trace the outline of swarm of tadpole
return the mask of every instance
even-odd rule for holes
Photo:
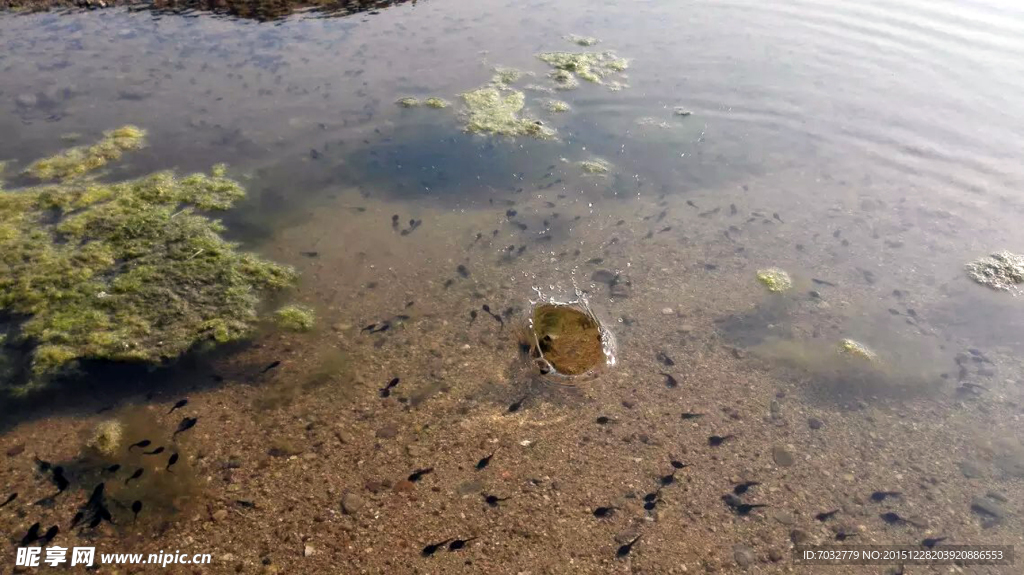
[[[604,368],[615,364],[615,343],[613,335],[606,329],[592,312],[584,300],[567,303],[541,303],[534,306],[528,318],[517,326],[519,343],[522,352],[531,358],[540,375],[561,383],[574,383],[581,378],[596,375]]]
[[[144,145],[145,132],[130,125],[107,133],[96,145],[77,147],[30,165],[25,173],[40,180],[61,180],[18,189],[0,189],[0,312],[12,320],[11,343],[30,351],[32,384],[66,372],[84,359],[157,363],[174,358],[203,342],[225,342],[249,336],[259,323],[257,311],[261,292],[291,286],[296,278],[293,270],[239,250],[239,246],[222,238],[223,225],[200,212],[228,209],[246,193],[237,182],[226,177],[223,165],[208,173],[180,176],[168,170],[125,182],[104,183],[89,175],[124,152]]]

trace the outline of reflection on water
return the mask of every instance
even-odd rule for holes
[[[156,372],[107,365],[46,397],[6,402],[1,436],[0,497],[20,493],[0,514],[0,528],[17,542],[33,522],[61,525],[62,544],[90,538],[106,551],[180,549],[214,553],[214,572],[458,571],[521,572],[605,572],[619,567],[658,573],[796,570],[788,551],[794,543],[914,544],[945,536],[945,544],[1018,544],[1024,512],[1020,300],[973,283],[963,264],[1004,249],[1020,254],[1023,173],[1016,159],[1024,13],[1012,2],[862,2],[532,3],[452,0],[400,4],[373,16],[338,19],[297,16],[268,25],[222,18],[187,18],[121,11],[0,17],[0,150],[12,188],[29,161],[129,122],[149,129],[153,144],[109,166],[112,182],[171,166],[188,173],[225,161],[251,194],[224,218],[229,235],[269,259],[294,266],[302,278],[292,298],[318,318],[308,333],[267,330],[248,343]],[[578,287],[617,338],[616,368],[572,389],[545,381],[522,359],[514,321],[527,316],[533,292],[571,296]],[[461,94],[491,83],[498,66],[522,71],[508,86],[524,94],[524,113],[558,135],[550,141],[465,134]],[[552,69],[537,53],[594,50],[629,56],[624,90],[582,81],[572,90],[543,91]],[[109,418],[180,454],[181,479],[167,473],[165,456],[128,453],[96,463],[89,434]],[[122,465],[110,478],[114,525],[65,529],[105,466]],[[31,456],[64,463],[73,486],[44,506],[31,503],[54,495],[52,476],[37,470]],[[774,294],[759,280],[758,271],[785,270],[793,286]],[[398,106],[402,97],[447,99],[449,109]],[[422,556],[425,545],[472,538],[464,548]],[[738,502],[721,498],[743,482],[758,482]],[[871,353],[843,354],[843,341],[857,342]],[[1015,573],[1013,566],[990,566],[964,572]],[[616,549],[639,536],[627,559],[616,559]],[[135,500],[142,502],[138,529],[131,527]],[[862,573],[859,567],[828,567],[830,573]],[[184,417],[197,425],[173,437]],[[901,494],[872,501],[874,490]]]

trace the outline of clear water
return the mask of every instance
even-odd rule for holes
[[[317,308],[320,329],[304,337],[267,333],[249,345],[151,374],[103,373],[4,422],[0,445],[27,448],[0,463],[0,487],[33,502],[48,489],[29,456],[73,462],[105,405],[128,419],[146,413],[173,429],[167,406],[187,395],[200,423],[182,447],[196,484],[162,483],[139,496],[155,511],[137,527],[111,527],[95,540],[105,551],[185,548],[215,553],[210,572],[411,572],[603,572],[629,569],[659,573],[738,569],[736,544],[752,549],[757,572],[885,572],[886,567],[794,567],[789,552],[795,528],[817,543],[833,542],[836,530],[859,531],[856,543],[911,544],[943,535],[956,544],[1020,544],[1024,497],[1021,299],[973,284],[962,271],[964,263],[999,250],[1021,251],[1024,172],[1017,157],[1024,126],[1024,8],[1002,1],[770,2],[530,2],[432,0],[338,20],[301,16],[270,24],[113,11],[0,17],[0,157],[21,165],[59,150],[68,132],[90,139],[127,122],[150,130],[150,146],[118,164],[113,175],[128,176],[170,167],[192,172],[225,161],[250,190],[249,200],[224,217],[232,236],[247,248],[300,269],[303,279],[293,299]],[[630,61],[628,88],[617,92],[589,84],[555,95],[573,107],[562,115],[541,110],[543,95],[527,91],[528,109],[559,133],[554,142],[464,134],[458,94],[487,83],[497,65],[535,73],[517,87],[545,80],[538,51],[582,50],[562,37],[586,34]],[[592,382],[569,389],[536,382],[518,358],[513,325],[536,295],[567,299],[577,286],[588,291],[594,312],[612,328],[619,345],[618,365]],[[20,534],[35,521],[65,524],[76,508],[75,494],[54,506],[0,510],[2,532]],[[760,481],[749,501],[770,506],[743,519],[719,499],[740,480]],[[834,351],[842,338],[852,338],[877,351],[882,366],[852,366]],[[689,463],[652,513],[641,506],[672,458]],[[790,271],[796,287],[784,296],[767,293],[754,274],[771,265]],[[998,526],[970,505],[990,490],[1008,499]],[[421,558],[424,544],[477,535],[467,550]],[[394,102],[404,96],[445,98],[456,104],[449,110],[403,109]],[[629,292],[617,294],[591,277],[602,268],[629,279]],[[410,316],[397,330],[369,336],[359,328],[397,314]],[[575,163],[597,157],[612,163],[608,175],[585,175]],[[615,560],[615,550],[635,532],[644,534],[628,560]],[[424,224],[406,236],[391,228],[392,214]],[[589,512],[600,504],[622,507],[612,519],[597,521]],[[361,509],[346,514],[338,502],[349,492],[365,500]],[[436,469],[413,487],[399,482],[416,468]],[[494,510],[483,503],[479,491],[513,497]],[[877,516],[889,510],[915,522],[890,526]],[[869,502],[875,490],[902,492],[895,501]],[[377,391],[394,376],[403,381],[386,400]],[[1006,567],[965,567],[967,573],[1016,573]],[[736,438],[712,449],[707,436],[729,434]],[[814,514],[839,508],[835,521],[816,522]],[[480,310],[483,303],[505,317],[505,327]],[[778,465],[779,448],[795,456],[793,466]],[[492,451],[498,453],[485,471],[473,466]],[[210,521],[217,509],[230,509],[228,520]],[[281,367],[261,376],[260,368],[277,359]]]

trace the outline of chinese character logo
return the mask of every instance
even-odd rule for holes
[[[95,547],[75,547],[73,550],[71,562],[71,567],[80,564],[92,566],[95,554]]]

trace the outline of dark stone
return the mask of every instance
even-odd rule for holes
[[[353,515],[365,506],[365,500],[357,494],[349,492],[344,495],[341,503],[343,512],[349,515]]]
[[[396,437],[398,434],[398,430],[397,426],[393,425],[387,425],[377,430],[375,434],[376,437],[382,439],[390,439]]]
[[[823,427],[824,423],[821,419],[814,417],[808,418],[808,423],[809,427],[813,430],[817,430]]]
[[[737,544],[733,548],[733,557],[737,564],[742,567],[746,567],[756,562],[756,556],[753,550],[749,547]]]
[[[973,497],[971,504],[971,510],[979,514],[1001,519],[1007,515],[1007,510],[995,500],[984,497]]]
[[[782,447],[777,446],[772,448],[772,455],[775,463],[781,467],[787,467],[791,466],[796,462],[792,454]]]
[[[25,448],[25,444],[21,444],[13,446],[6,451],[6,455],[9,457],[14,457],[19,455],[24,452]]]
[[[809,534],[805,531],[801,529],[793,529],[790,533],[790,539],[793,543],[798,545],[807,542],[809,539]]]
[[[597,283],[610,284],[616,280],[617,275],[613,272],[603,269],[601,269],[594,272],[591,277],[591,280]]]
[[[960,470],[966,478],[978,478],[982,476],[983,472],[978,462],[971,460],[966,460],[960,463]]]

